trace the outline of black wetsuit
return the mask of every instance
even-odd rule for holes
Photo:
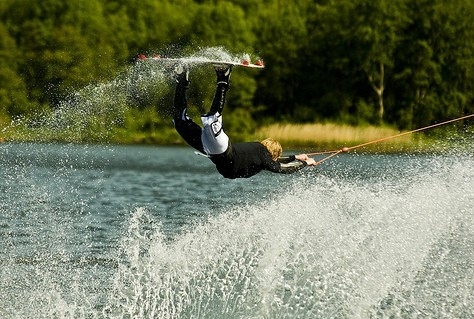
[[[216,155],[209,155],[210,159],[215,165],[220,174],[227,178],[233,179],[238,178],[248,178],[258,173],[263,170],[266,170],[277,173],[293,173],[308,165],[305,162],[296,160],[294,155],[280,158],[276,161],[273,160],[269,152],[264,145],[258,142],[233,143],[229,142],[228,148],[224,153]],[[202,128],[186,115],[187,104],[186,93],[189,82],[186,80],[182,80],[177,83],[175,94],[173,122],[177,131],[187,143],[203,154],[205,153],[201,137]],[[226,92],[228,88],[228,83],[224,83],[218,82],[215,95],[211,106],[210,113],[214,113],[218,112],[222,114]]]
[[[306,163],[301,161],[295,160],[295,156],[282,157],[275,161],[272,158],[270,154],[263,144],[256,142],[235,143],[235,144],[229,142],[229,146],[225,153],[218,155],[213,155],[209,157],[215,165],[220,174],[227,178],[233,179],[238,178],[248,178],[258,173],[263,170],[266,170],[277,173],[293,173],[306,166]]]

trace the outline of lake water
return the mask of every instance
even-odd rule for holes
[[[221,177],[208,159],[195,155],[189,147],[100,146],[2,143],[0,150],[0,318],[473,318],[474,311],[474,156],[456,151],[441,155],[378,155],[342,154],[315,168],[309,168],[292,175],[278,175],[265,172],[249,179],[227,180]]]

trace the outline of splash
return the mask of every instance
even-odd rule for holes
[[[197,51],[185,54],[179,52],[169,51],[165,51],[157,56],[168,58],[167,57],[179,59],[179,60],[184,62],[191,68],[204,63],[208,63],[211,61],[222,61],[238,63],[245,61],[253,62],[261,59],[255,55],[247,52],[239,53],[232,53],[228,50],[223,47],[205,47],[197,50]],[[156,63],[152,59],[151,63]]]
[[[170,243],[165,242],[158,229],[141,231],[149,222],[146,212],[138,209],[133,215],[130,229],[123,246],[124,258],[115,277],[113,293],[106,308],[107,316],[121,318],[124,313],[133,318],[350,318],[418,315],[441,316],[472,312],[472,282],[467,273],[472,275],[474,269],[465,255],[460,261],[448,254],[472,254],[474,243],[469,239],[473,233],[473,215],[468,213],[474,197],[472,181],[473,171],[465,168],[464,163],[437,172],[418,175],[416,181],[377,183],[369,187],[355,183],[339,183],[335,180],[322,177],[295,186],[292,192],[251,207],[239,207],[199,225]],[[442,272],[454,266],[459,278],[448,286],[462,298],[455,301],[447,297],[442,285],[446,279]],[[433,306],[434,302],[442,301],[439,306]]]
[[[112,137],[114,127],[124,127],[127,110],[153,106],[159,111],[166,113],[167,105],[171,103],[169,95],[174,86],[173,71],[173,65],[169,65],[157,63],[135,63],[124,68],[122,72],[109,82],[91,84],[72,93],[55,105],[53,110],[39,112],[30,116],[17,117],[6,127],[1,132],[6,140],[14,140],[40,142],[49,141],[84,142],[84,141],[103,142],[109,141]],[[208,59],[239,61],[251,58],[249,53],[231,54],[223,47],[204,47],[182,57],[188,61],[191,68],[195,67]],[[180,55],[174,50],[168,48],[163,50],[176,57]]]
[[[44,111],[27,117],[23,116],[14,119],[11,124],[2,130],[3,135],[9,140],[14,140],[40,142],[60,141],[75,142],[92,141],[105,142],[109,140],[112,134],[111,128],[115,126],[123,126],[125,114],[129,107],[133,107],[139,104],[150,104],[154,101],[158,100],[157,96],[162,96],[168,90],[167,79],[164,70],[147,68],[134,65],[127,68],[112,81],[105,83],[91,84],[72,93],[56,105],[53,110]]]
[[[301,176],[258,203],[235,206],[203,221],[188,226],[188,230],[170,239],[165,236],[161,225],[148,209],[140,206],[132,210],[116,252],[110,252],[102,257],[76,257],[67,245],[76,223],[67,218],[67,210],[56,208],[51,197],[64,187],[60,185],[38,189],[33,181],[25,178],[28,192],[41,197],[29,212],[32,236],[37,240],[37,250],[33,256],[5,258],[9,253],[2,254],[0,291],[2,296],[1,318],[296,318],[434,317],[457,318],[474,313],[473,286],[474,218],[472,211],[474,196],[474,162],[471,156],[451,156],[413,161],[401,171],[371,176],[363,173],[364,178],[339,170],[332,174]],[[53,209],[55,221],[43,222],[47,209]],[[13,238],[2,236],[11,240],[4,249],[20,244]],[[381,171],[397,168],[393,165],[381,165]],[[21,165],[14,174],[27,174]],[[40,232],[34,232],[33,225],[43,225]],[[67,183],[56,175],[56,183]],[[74,191],[59,196],[75,196]],[[372,171],[378,168],[364,163]]]

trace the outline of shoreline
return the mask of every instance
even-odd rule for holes
[[[347,125],[330,123],[322,124],[286,124],[278,123],[264,127],[239,139],[234,139],[231,132],[227,133],[234,142],[249,141],[259,141],[269,137],[279,141],[284,150],[300,150],[305,152],[336,151],[346,147],[355,148],[350,152],[377,153],[436,153],[443,152],[466,142],[472,141],[472,137],[466,141],[466,134],[471,137],[473,132],[461,132],[448,128],[431,130],[430,134],[422,133],[415,133],[397,137],[401,132],[391,127],[360,126],[356,127]],[[187,145],[176,132],[173,127],[145,132],[138,132],[126,130],[113,130],[98,132],[92,135],[87,131],[58,131],[43,129],[12,129],[7,136],[0,137],[0,143],[43,143],[107,145],[139,145],[162,146],[183,146]],[[378,142],[379,138],[384,140]]]

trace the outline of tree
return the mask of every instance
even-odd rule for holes
[[[310,18],[310,36],[307,46],[305,55],[315,70],[320,76],[315,75],[312,82],[322,86],[322,90],[307,90],[315,92],[321,91],[319,101],[327,101],[324,107],[340,111],[336,114],[342,117],[348,113],[362,121],[383,123],[385,112],[384,94],[394,66],[394,54],[400,40],[400,32],[406,23],[404,1],[394,1],[343,0],[335,2],[327,2],[316,6]],[[368,117],[364,111],[358,110],[358,105],[365,105],[373,99],[367,89],[375,91],[376,103],[372,116]],[[334,91],[338,93],[323,92],[327,91]]]
[[[54,105],[65,96],[69,94],[71,90],[109,77],[116,68],[113,49],[107,41],[109,35],[101,4],[98,0],[73,2],[65,2],[54,0],[48,0],[20,5],[23,0],[17,0],[16,5],[11,7],[6,13],[13,35],[17,40],[24,55],[19,68],[28,86],[28,95],[40,103]]]
[[[456,0],[449,2],[439,0],[435,1],[425,1],[409,2],[409,12],[410,22],[403,31],[404,38],[397,49],[396,58],[396,89],[395,94],[400,97],[398,119],[401,126],[411,128],[427,125],[436,120],[460,115],[472,105],[474,79],[472,70],[474,51],[474,40],[473,36],[474,23],[471,15],[466,15],[466,12],[474,12],[472,1]]]
[[[355,24],[360,28],[356,32],[359,41],[364,44],[365,50],[361,52],[361,65],[362,69],[366,74],[370,84],[377,96],[378,104],[377,118],[379,123],[383,123],[385,110],[384,101],[384,93],[386,86],[386,75],[387,71],[392,72],[394,65],[394,52],[398,45],[400,32],[407,22],[405,15],[404,1],[389,1],[383,0],[379,1],[360,1],[355,11],[365,18],[362,24]]]
[[[11,116],[17,116],[29,112],[32,105],[26,98],[26,86],[23,80],[18,73],[18,63],[17,59],[18,53],[14,39],[9,34],[4,24],[0,21],[0,118],[4,117],[8,119]]]
[[[367,119],[360,119],[356,107],[358,100],[365,100],[368,96],[367,89],[371,90],[366,75],[362,70],[362,62],[364,58],[364,52],[367,41],[361,42],[361,27],[368,25],[363,20],[367,18],[355,10],[360,1],[341,0],[336,2],[330,1],[322,1],[309,11],[308,22],[308,37],[303,41],[302,58],[305,62],[305,66],[297,71],[305,78],[303,93],[301,97],[319,115],[318,119],[347,120],[351,119],[356,122],[361,121],[367,121]]]
[[[193,31],[190,37],[190,45],[195,46],[221,48],[228,48],[229,54],[245,52],[248,48],[252,48],[257,35],[251,33],[251,28],[241,7],[237,6],[230,2],[222,1],[215,4],[204,3],[199,5],[196,10],[192,24],[193,26]],[[234,78],[231,83],[232,93],[229,98],[228,107],[233,108],[240,107],[252,111],[253,103],[253,93],[256,89],[256,84],[252,77],[254,73],[249,70],[246,70],[250,72],[240,72],[238,77]],[[210,105],[211,93],[214,89],[215,82],[211,81],[199,81],[202,83],[195,83],[196,87],[201,93],[198,97],[199,100],[206,100],[205,104]],[[210,73],[206,73],[205,76],[210,78]]]
[[[301,45],[308,36],[307,27],[307,12],[311,11],[310,5],[313,1],[298,1],[289,5],[286,1],[275,0],[262,3],[252,20],[253,24],[253,31],[257,37],[256,44],[268,67],[258,77],[259,88],[255,103],[267,106],[265,114],[283,118],[289,114],[298,115],[297,108],[305,105],[309,102],[300,98],[305,95],[305,84],[308,79],[307,61],[301,56]],[[307,72],[300,73],[303,68]]]

